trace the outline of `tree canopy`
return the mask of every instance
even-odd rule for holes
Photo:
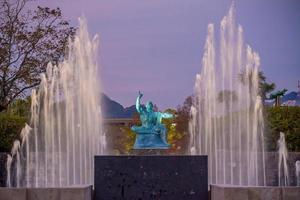
[[[268,94],[273,91],[276,87],[275,83],[268,83],[266,80],[266,78],[263,72],[261,70],[259,73],[259,82],[260,94],[264,102],[267,98],[267,94]]]
[[[35,87],[40,83],[40,73],[45,72],[48,62],[55,64],[62,60],[66,52],[66,48],[68,43],[68,39],[74,35],[75,29],[69,25],[67,21],[63,19],[61,10],[58,8],[53,9],[46,7],[37,6],[34,10],[28,9],[30,0],[2,0],[0,3],[0,111],[6,110],[8,106],[17,98],[23,97],[28,95],[28,89]]]
[[[259,94],[262,98],[262,100],[264,103],[267,98],[268,100],[267,96],[269,93],[273,91],[276,87],[275,83],[268,83],[267,80],[266,76],[264,75],[263,71],[259,71],[258,74],[259,92]],[[253,78],[253,71],[250,71],[250,72],[247,77],[246,72],[244,69],[239,75],[239,78],[243,85],[244,83],[245,85],[246,80],[252,80]],[[251,86],[253,85],[249,85],[250,88],[249,90],[251,91]]]

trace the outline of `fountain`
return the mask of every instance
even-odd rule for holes
[[[300,160],[296,161],[295,165],[296,171],[296,176],[297,186],[300,186],[300,161],[298,161]]]
[[[29,125],[26,124],[21,133],[21,141],[16,141],[7,160],[7,187],[59,187],[82,184],[92,184],[94,169],[93,156],[97,154],[104,154],[106,147],[105,136],[102,130],[100,99],[99,95],[101,91],[99,79],[97,60],[98,37],[97,35],[91,40],[87,31],[87,27],[85,19],[80,18],[79,21],[80,26],[73,41],[69,41],[68,54],[63,62],[55,66],[49,62],[46,73],[41,74],[41,82],[38,90],[32,90],[31,101],[31,120]]]
[[[257,53],[253,51],[249,45],[246,45],[243,39],[243,30],[241,26],[236,23],[234,5],[232,5],[227,15],[222,20],[220,26],[220,38],[215,38],[215,29],[213,24],[209,24],[202,63],[201,73],[197,74],[195,83],[194,92],[193,104],[191,108],[191,119],[189,123],[190,137],[190,154],[208,155],[208,164],[209,172],[208,176],[209,184],[226,184],[244,186],[261,186],[266,185],[263,133],[264,131],[264,122],[262,108],[262,101],[259,95],[259,73],[260,59]]]
[[[285,137],[284,133],[280,132],[280,138],[279,138],[277,143],[278,145],[278,158],[279,156],[278,163],[278,185],[281,186],[289,186],[289,176],[288,167],[287,163],[288,153],[286,145]],[[284,172],[281,174],[282,170]]]

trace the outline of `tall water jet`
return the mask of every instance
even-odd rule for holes
[[[295,166],[296,171],[295,169],[296,175],[296,185],[299,186],[300,186],[300,161],[298,161],[300,160],[296,161]]]
[[[287,163],[288,153],[286,145],[285,137],[284,133],[280,132],[280,138],[279,138],[277,143],[278,147],[278,185],[281,186],[289,186],[289,174],[288,167]]]
[[[209,175],[208,173],[209,184],[255,185],[265,185],[266,183],[263,134],[264,130],[264,126],[262,106],[262,100],[259,94],[259,72],[260,60],[258,54],[245,44],[243,38],[243,30],[241,26],[236,23],[234,5],[232,5],[227,15],[222,20],[220,26],[220,38],[215,38],[214,24],[209,24],[202,63],[201,73],[197,74],[195,83],[194,92],[193,104],[191,108],[191,119],[189,123],[190,141],[190,153],[195,154],[208,155]]]
[[[68,54],[64,60],[58,66],[54,66],[49,62],[46,73],[41,74],[41,82],[38,90],[32,90],[31,119],[30,124],[25,126],[21,134],[21,143],[16,141],[7,163],[7,185],[21,187],[58,187],[79,184],[92,184],[94,167],[93,156],[97,154],[102,154],[105,152],[106,144],[105,136],[102,130],[102,125],[100,101],[101,85],[99,78],[97,60],[98,38],[97,34],[93,39],[90,39],[87,29],[86,21],[83,19],[79,19],[79,28],[73,41],[69,40]]]

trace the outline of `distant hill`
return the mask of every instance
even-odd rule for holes
[[[111,99],[106,95],[102,93],[101,98],[101,106],[104,118],[132,118],[136,111],[135,105],[133,105],[129,107],[124,108],[121,104]]]
[[[281,98],[282,105],[293,106],[300,106],[300,95],[296,92],[291,92],[285,95]]]
[[[300,95],[296,92],[293,91],[285,95],[281,98],[281,105],[290,106],[300,106]],[[267,101],[266,100],[265,105],[269,105],[270,106],[274,105],[274,101]]]
[[[101,98],[101,105],[103,113],[104,118],[132,118],[135,113],[137,112],[136,110],[135,105],[133,105],[129,107],[124,108],[121,104],[111,99],[106,95],[102,93]],[[282,97],[281,99],[282,105],[293,106],[300,106],[300,97],[297,92],[290,92]],[[271,102],[265,102],[266,105],[273,105],[273,101]]]

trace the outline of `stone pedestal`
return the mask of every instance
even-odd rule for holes
[[[148,155],[146,156],[95,156],[95,200],[109,200],[113,199],[136,200],[140,199],[144,200],[153,199],[182,199],[186,200],[191,199],[201,199],[206,200],[208,199],[207,156],[172,156]]]

